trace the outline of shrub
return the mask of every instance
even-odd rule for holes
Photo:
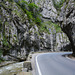
[[[2,29],[2,23],[0,19],[0,32]]]
[[[3,60],[1,57],[1,56],[3,53],[3,52],[0,48],[0,64]]]
[[[32,14],[32,15],[35,19],[39,14],[38,8],[39,10],[38,6],[33,3],[30,3],[28,4],[29,10]]]
[[[62,31],[61,30],[61,29],[58,23],[54,23],[50,21],[45,21],[47,22],[44,22],[39,26],[39,30],[42,31],[46,32],[50,34],[50,30],[48,29],[51,29],[52,33],[54,29],[55,29],[57,33]],[[54,28],[53,29],[53,27],[54,27]]]
[[[41,24],[41,20],[38,16],[36,19],[35,17],[35,23],[40,25]]]
[[[31,12],[32,10],[33,12],[34,7],[36,9],[39,7],[33,3],[29,3],[28,6]]]
[[[9,2],[13,2],[13,0],[8,0]]]
[[[65,0],[61,0],[58,2],[57,0],[57,2],[54,0],[53,1],[54,6],[57,10],[61,10],[59,9],[64,5],[62,4],[66,1]]]
[[[26,13],[29,19],[33,19],[32,13],[26,10]]]
[[[10,46],[6,38],[3,36],[3,40],[2,41],[3,45],[5,48],[9,48],[10,50],[11,46],[11,44]]]
[[[29,3],[23,0],[21,0],[18,2],[17,3],[27,15],[29,19],[30,22],[30,19],[34,21],[35,21],[36,24],[40,24],[41,23],[41,19],[37,16],[41,16],[39,11],[37,10],[39,9],[37,5],[33,3]]]
[[[3,52],[0,48],[0,58]]]
[[[41,23],[41,25],[39,27],[39,31],[41,32],[45,32],[49,34],[50,34],[48,26],[44,23],[46,22]]]

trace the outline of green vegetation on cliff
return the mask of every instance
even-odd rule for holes
[[[11,46],[8,42],[7,37],[6,39],[4,35],[3,38],[3,40],[2,40],[4,48],[6,48],[6,50],[8,50],[12,47]]]
[[[50,28],[52,33],[53,31],[53,34],[55,29],[56,31],[56,33],[62,32],[60,26],[59,25],[61,24],[57,23],[54,23],[50,21],[48,21],[41,23],[41,24],[39,28],[41,32],[45,32],[50,34]]]
[[[62,4],[66,1],[65,0],[61,0],[57,1],[58,0],[53,0],[54,7],[58,10],[60,10],[60,8],[64,5]]]
[[[29,21],[32,20],[37,24],[40,24],[41,20],[39,16],[40,16],[39,7],[33,3],[29,3],[24,0],[19,0],[21,1],[16,2],[22,9],[27,15],[29,19]]]
[[[49,34],[52,33],[50,32],[55,33],[61,32],[61,30],[59,26],[59,24],[51,22],[52,21],[47,21],[45,22],[41,20],[41,16],[42,17],[40,13],[40,9],[36,4],[29,2],[31,3],[29,3],[24,0],[16,0],[18,1],[14,0],[7,0],[3,1],[1,4],[0,2],[1,6],[1,10],[5,11],[2,13],[0,10],[1,17],[4,19],[0,20],[0,30],[2,33],[2,35],[0,35],[1,38],[0,39],[2,43],[3,44],[1,44],[3,48],[1,50],[5,52],[11,50],[12,47],[14,47],[16,51],[15,45],[16,46],[20,47],[18,49],[19,52],[21,50],[20,45],[21,47],[20,42],[21,40],[18,39],[22,38],[23,43],[25,40],[24,36],[27,36],[28,33],[29,36],[30,37],[31,33],[35,32],[33,33],[35,34],[36,32],[37,36],[41,36],[41,34],[39,34],[44,32]],[[30,40],[30,39],[29,37],[28,39],[28,40],[26,40],[30,46],[31,46],[29,42],[27,41]],[[24,35],[24,34],[27,30],[27,33]],[[32,30],[30,30],[31,28],[32,26]],[[2,54],[1,52],[0,56]],[[51,32],[50,30],[51,28]],[[22,33],[22,37],[21,35]],[[29,48],[28,50],[30,50]],[[33,30],[34,28],[34,31]],[[55,32],[54,31],[55,29]]]
[[[15,10],[11,11],[16,13],[16,14],[24,20],[25,20],[24,16],[23,17],[22,13],[25,14],[27,14],[28,19],[32,25],[36,25],[34,24],[35,22],[39,28],[39,31],[43,32],[50,33],[49,28],[53,28],[51,27],[54,26],[56,30],[56,32],[60,32],[61,30],[58,24],[52,23],[51,21],[47,22],[42,22],[41,17],[42,17],[40,13],[40,10],[38,6],[32,2],[33,3],[28,3],[27,1],[23,0],[18,0],[20,1],[15,1],[17,6],[19,6],[17,7],[23,11],[21,14],[21,12],[18,12],[18,10]],[[63,1],[59,3],[61,4],[65,1],[63,0]],[[31,20],[32,20],[32,21],[31,22]],[[24,19],[23,19],[23,18],[24,18]],[[32,22],[33,22],[33,23],[32,23]]]
[[[2,23],[0,19],[0,32],[2,29]]]
[[[1,56],[3,53],[3,52],[0,48],[0,64],[3,60],[1,57]]]

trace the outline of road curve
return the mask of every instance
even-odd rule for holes
[[[66,54],[70,54],[73,52],[59,52],[57,53],[48,53],[40,54],[36,56],[36,75],[75,75],[75,61],[74,60],[63,57],[62,55]]]

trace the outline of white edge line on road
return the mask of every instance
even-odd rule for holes
[[[65,57],[68,59],[72,61],[75,61],[75,59],[72,59],[68,57]]]
[[[36,63],[39,75],[42,75],[41,71],[40,70],[40,69],[37,59],[39,55],[37,56],[36,57]]]

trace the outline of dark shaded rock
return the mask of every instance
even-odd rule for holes
[[[59,50],[64,51],[72,51],[72,47],[71,44],[67,44],[65,47],[65,45]]]
[[[59,16],[60,25],[63,31],[64,32],[65,32],[69,39],[70,40],[73,52],[74,57],[75,55],[75,1],[73,0],[69,0],[68,3],[64,3],[63,7],[61,9],[60,18]],[[66,4],[67,7],[65,7]]]

